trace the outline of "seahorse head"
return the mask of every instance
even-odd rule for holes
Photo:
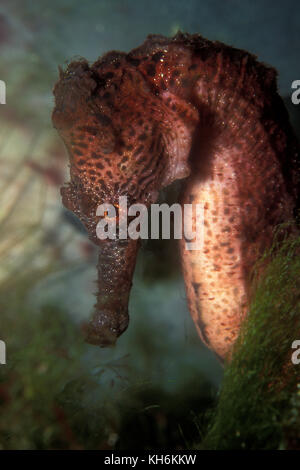
[[[90,67],[85,60],[72,62],[62,74],[54,90],[56,104],[53,114],[53,122],[65,142],[70,158],[71,183],[62,189],[63,201],[67,207],[77,213],[89,230],[92,239],[96,241],[91,232],[94,228],[94,215],[96,205],[103,202],[117,203],[119,195],[127,195],[129,203],[140,202],[148,204],[156,200],[159,190],[176,179],[187,177],[190,171],[187,161],[191,142],[191,131],[195,124],[197,115],[193,109],[189,110],[189,116],[179,115],[184,105],[178,102],[179,98],[172,95],[165,90],[154,86],[150,76],[139,67],[141,61],[125,54],[109,53]]]
[[[86,60],[73,61],[64,71],[60,70],[60,77],[54,89],[55,105],[52,118],[55,127],[65,142],[70,160],[70,182],[61,189],[63,204],[77,215],[86,227],[91,240],[99,246],[98,284],[99,288],[95,313],[86,328],[88,342],[104,345],[113,343],[118,335],[128,326],[128,303],[138,244],[137,240],[99,240],[96,235],[96,226],[99,219],[96,215],[97,207],[103,203],[114,204],[118,215],[119,196],[127,196],[128,204],[137,203],[150,204],[156,201],[160,189],[166,186],[176,179],[188,176],[190,172],[188,160],[192,139],[192,134],[197,122],[198,116],[196,109],[177,93],[173,93],[164,85],[162,76],[171,81],[170,71],[178,54],[172,60],[166,44],[150,40],[150,50],[147,41],[142,48],[129,54],[112,52],[107,54],[90,66]],[[186,58],[186,52],[181,51],[182,58]],[[169,56],[169,63],[165,63],[165,56]]]

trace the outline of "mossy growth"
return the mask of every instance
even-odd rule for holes
[[[300,338],[300,238],[287,239],[279,241],[276,236],[274,245],[257,266],[257,273],[266,260],[270,261],[262,279],[259,280],[248,318],[244,323],[238,340],[235,345],[231,363],[225,367],[224,377],[216,408],[211,419],[207,434],[200,447],[202,449],[274,449],[300,446],[299,434],[300,418],[299,400],[297,384],[300,380],[300,365],[292,364],[292,342]]]

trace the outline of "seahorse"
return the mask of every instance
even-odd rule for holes
[[[286,109],[277,91],[276,72],[272,67],[260,63],[254,55],[218,42],[209,41],[197,34],[178,33],[172,39],[153,34],[139,47],[127,53],[113,51],[106,54],[91,65],[84,59],[73,61],[62,71],[54,88],[55,104],[52,121],[64,141],[70,158],[70,182],[61,189],[63,205],[77,215],[87,228],[90,238],[99,248],[97,304],[91,319],[85,327],[86,340],[90,343],[102,346],[113,344],[128,325],[128,302],[140,240],[99,240],[96,235],[97,206],[105,202],[113,204],[117,210],[119,196],[127,196],[128,204],[143,203],[148,207],[157,201],[159,191],[179,179],[185,180],[181,204],[200,204],[202,208],[203,241],[199,250],[188,250],[184,239],[180,241],[181,260],[189,309],[201,339],[223,361],[229,358],[243,321],[247,314],[253,293],[252,272],[257,261],[272,244],[276,227],[287,222],[283,236],[291,236],[297,232],[296,218],[299,190],[299,159],[298,144],[292,130]],[[193,224],[199,222],[193,214]]]

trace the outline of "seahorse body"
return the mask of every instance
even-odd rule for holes
[[[93,317],[87,328],[88,341],[102,345],[112,343],[128,324],[128,300],[139,242],[132,240],[99,241],[96,237],[96,208],[100,203],[109,202],[116,205],[120,195],[127,195],[129,204],[137,202],[149,205],[156,201],[159,190],[177,179],[187,178],[181,203],[202,205],[203,242],[200,249],[191,251],[186,249],[185,239],[181,243],[182,263],[189,308],[201,338],[222,359],[228,357],[252,298],[251,273],[257,260],[272,243],[275,228],[284,222],[294,220],[299,190],[299,165],[298,148],[283,103],[276,91],[276,72],[271,68],[259,63],[253,55],[217,42],[208,41],[198,35],[179,34],[171,38],[150,35],[143,45],[129,53],[110,52],[90,66],[85,60],[71,63],[54,88],[56,104],[52,121],[64,140],[70,155],[71,183],[62,189],[63,203],[77,214],[86,226],[93,241],[99,245],[99,285],[98,300]],[[296,232],[296,225],[292,223],[282,236]]]

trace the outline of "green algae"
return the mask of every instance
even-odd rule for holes
[[[226,368],[216,408],[213,412],[207,434],[199,448],[206,449],[268,449],[287,448],[298,445],[300,449],[299,432],[300,424],[298,390],[297,385],[300,380],[300,365],[294,365],[291,360],[293,351],[292,346],[293,341],[300,338],[300,238],[296,239],[286,239],[282,242],[276,241],[270,252],[266,253],[260,263],[264,263],[267,259],[271,260],[263,278],[259,281],[248,318],[244,323],[233,353],[232,361]]]

